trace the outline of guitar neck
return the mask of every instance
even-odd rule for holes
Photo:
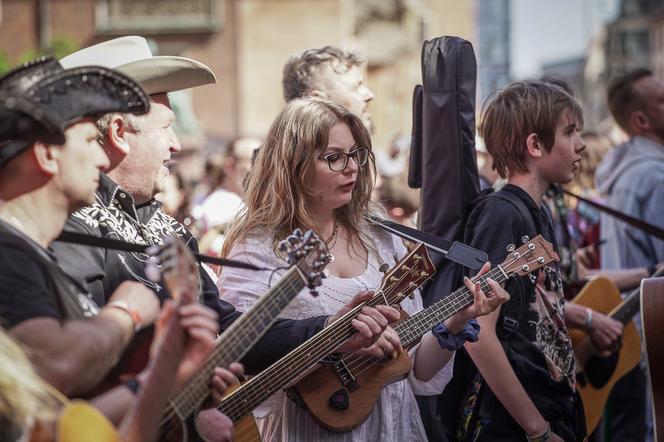
[[[474,299],[472,293],[464,286],[452,292],[449,296],[442,299],[423,310],[396,325],[394,329],[399,336],[403,346],[406,348],[415,344],[421,337],[438,324],[451,317],[458,312],[472,304]],[[481,277],[474,279],[474,281],[479,282],[482,290],[486,293],[491,289],[485,279],[490,278],[500,284],[507,279],[507,275],[503,270],[501,266],[497,266]]]
[[[164,415],[171,415],[174,408],[179,416],[188,417],[196,411],[207,397],[209,392],[209,380],[216,366],[227,367],[233,362],[241,360],[257,341],[265,334],[267,330],[276,320],[279,315],[305,286],[305,282],[300,275],[298,268],[294,266],[248,310],[244,313],[218,338],[212,354],[184,389],[173,395],[166,410]]]
[[[355,330],[351,322],[359,313],[363,306],[392,305],[400,303],[402,299],[415,289],[431,275],[425,272],[416,277],[406,288],[395,289],[381,289],[366,304],[358,305],[339,319],[256,376],[225,397],[218,409],[236,423],[276,392],[291,384],[311,367],[333,351],[354,334]]]
[[[611,317],[625,324],[631,321],[634,315],[640,311],[640,288],[637,288],[628,294],[624,299],[610,314]],[[655,272],[649,277],[659,277],[664,275],[664,267],[662,267]]]

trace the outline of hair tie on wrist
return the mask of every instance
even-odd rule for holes
[[[480,325],[475,319],[472,319],[467,322],[462,330],[457,335],[451,335],[444,323],[441,323],[435,326],[432,330],[432,334],[436,337],[441,348],[451,351],[455,351],[461,348],[467,342],[475,342],[479,339]]]

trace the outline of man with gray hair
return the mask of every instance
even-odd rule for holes
[[[363,61],[357,53],[348,51],[332,46],[326,46],[321,48],[312,48],[290,58],[285,65],[283,71],[283,93],[286,101],[307,95],[325,98],[335,102],[360,116],[368,129],[373,133],[373,126],[368,109],[369,102],[375,97],[367,85],[361,69]]]

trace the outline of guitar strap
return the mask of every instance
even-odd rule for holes
[[[483,264],[488,260],[487,253],[471,247],[457,241],[450,241],[428,233],[423,232],[417,229],[409,227],[375,216],[368,216],[367,219],[376,226],[407,241],[421,242],[428,248],[442,255],[447,259],[472,269],[480,269]]]
[[[146,249],[151,246],[127,242],[120,240],[79,233],[65,230],[61,234],[56,240],[63,242],[100,248],[124,251],[132,253],[145,253]],[[261,271],[274,270],[270,268],[260,267],[241,261],[215,257],[198,253],[194,253],[195,258],[200,262],[223,266],[240,268],[257,271]]]
[[[563,190],[564,193],[577,199],[615,218],[620,220],[629,225],[645,232],[660,239],[664,240],[664,230],[654,225],[610,207],[565,190]]]

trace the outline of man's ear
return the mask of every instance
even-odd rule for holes
[[[651,125],[649,120],[646,114],[641,110],[637,110],[632,112],[629,116],[628,123],[632,130],[636,134],[641,134],[651,130]]]
[[[326,93],[322,91],[317,89],[312,89],[314,90],[309,91],[308,95],[310,96],[322,98],[327,99],[328,97]]]
[[[109,142],[110,146],[103,146],[109,149],[117,149],[125,157],[129,152],[130,147],[126,138],[128,125],[124,118],[120,115],[114,113],[109,123],[107,131],[103,138]]]
[[[530,157],[535,158],[542,158],[544,150],[544,146],[542,141],[537,134],[531,133],[526,140],[527,152]]]
[[[39,170],[48,175],[52,176],[58,173],[59,169],[58,160],[60,157],[62,146],[52,145],[47,144],[37,141],[32,148],[32,156]]]

